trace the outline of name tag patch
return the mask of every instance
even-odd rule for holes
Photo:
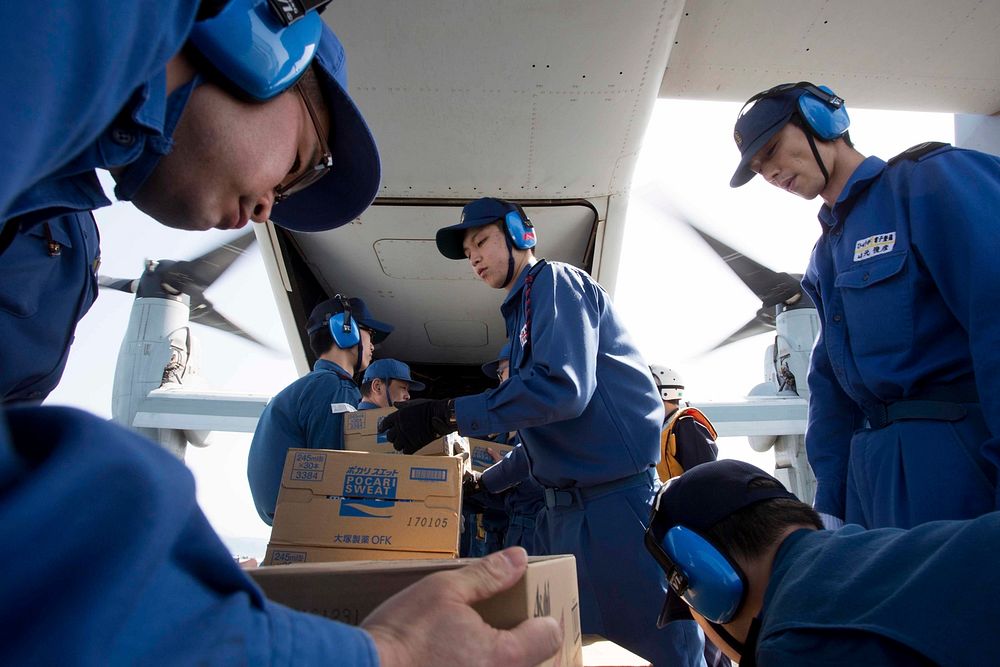
[[[896,232],[887,232],[878,234],[856,241],[853,261],[858,262],[879,255],[888,253],[894,248],[896,237]]]

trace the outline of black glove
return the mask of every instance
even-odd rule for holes
[[[385,432],[388,440],[392,442],[395,449],[406,454],[412,454],[435,439],[455,431],[455,426],[450,421],[449,399],[414,399],[409,401],[395,402],[396,411],[384,417],[379,427],[379,433]]]

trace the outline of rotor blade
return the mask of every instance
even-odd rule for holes
[[[138,286],[138,279],[113,278],[108,276],[100,275],[98,278],[98,285],[102,288],[115,290],[127,293],[135,293]]]
[[[209,286],[223,274],[245,251],[254,240],[254,232],[250,230],[242,235],[217,247],[194,259],[177,263],[174,267],[174,272],[186,274],[192,282],[203,290]]]
[[[719,255],[750,290],[768,307],[782,303],[794,298],[801,292],[800,282],[785,272],[776,272],[755,261],[703,231],[685,218],[686,224],[699,234],[714,251]]]
[[[217,329],[236,335],[270,350],[274,350],[274,348],[245,331],[216,310],[212,304],[206,298],[196,304],[192,302],[190,313],[190,321]]]
[[[739,329],[708,351],[713,351],[739,340],[770,331],[774,329],[773,324],[769,324],[758,319],[754,318],[745,324]]]

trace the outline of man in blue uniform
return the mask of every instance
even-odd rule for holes
[[[428,401],[400,407],[381,424],[398,450],[412,451],[451,428],[472,436],[517,430],[530,462],[532,476],[545,488],[546,506],[539,516],[539,528],[551,553],[567,553],[576,556],[583,632],[600,634],[657,664],[673,664],[678,652],[666,633],[657,631],[653,622],[666,582],[642,548],[642,534],[657,481],[655,471],[663,412],[647,368],[603,288],[584,272],[567,264],[534,259],[535,230],[518,204],[485,197],[465,205],[460,224],[437,231],[438,250],[449,259],[467,259],[478,278],[491,287],[508,292],[501,309],[512,344],[509,379],[494,390],[455,399]]]
[[[29,7],[5,7],[1,32],[15,55],[5,66],[0,92],[7,102],[0,111],[0,150],[8,159],[0,195],[0,331],[17,358],[0,365],[0,400],[40,402],[60,379],[75,327],[95,298],[98,239],[91,211],[109,204],[94,169],[108,169],[116,180],[115,194],[167,225],[186,229],[234,228],[269,219],[282,226],[309,231],[332,228],[353,219],[373,198],[379,182],[379,162],[373,139],[347,94],[343,49],[314,12],[281,32],[281,56],[268,62],[266,31],[252,28],[247,16],[259,11],[259,0],[210,1],[181,0],[123,11],[120,2],[104,1],[74,9],[72,15]],[[53,47],[37,36],[70,33]],[[32,304],[44,290],[46,307]],[[75,67],[76,53],[87,54]],[[303,189],[321,180],[321,188]],[[37,156],[37,169],[27,169]],[[103,35],[114,25],[114,36]]]
[[[515,447],[492,466],[483,471],[478,480],[479,485],[490,494],[502,494],[507,523],[503,538],[503,546],[521,546],[531,555],[543,555],[547,553],[536,534],[536,520],[545,504],[544,488],[530,475],[530,463],[520,438],[517,434],[504,433],[493,437],[497,442]],[[489,377],[496,377],[501,385],[509,379],[510,345],[509,341],[502,348],[497,359],[483,365],[482,370]]]
[[[362,401],[356,406],[360,410],[391,407],[395,402],[410,400],[410,391],[419,392],[425,388],[424,384],[413,379],[408,365],[396,359],[380,359],[370,363],[364,373],[361,388]]]
[[[291,384],[273,397],[262,413],[253,437],[248,458],[248,479],[255,506],[262,520],[270,525],[272,521],[287,451],[292,448],[343,449],[343,410],[336,410],[337,403],[354,409],[362,398],[354,378],[368,367],[375,346],[388,336],[393,327],[375,319],[361,299],[338,296],[318,304],[310,314],[306,329],[311,349],[316,358],[312,371]]]
[[[535,665],[554,654],[561,642],[559,626],[552,618],[534,619],[509,632],[485,625],[470,605],[514,584],[527,567],[523,550],[512,549],[460,570],[432,576],[394,598],[355,628],[270,603],[236,565],[196,504],[192,475],[175,457],[138,435],[80,411],[56,408],[0,408],[0,521],[7,546],[23,550],[0,579],[0,625],[6,630],[0,651],[1,664],[84,664],[191,663],[397,665],[463,664],[470,652],[495,664]],[[235,7],[247,25],[268,28],[266,3],[181,0],[148,3],[110,0],[82,2],[0,4],[0,35],[7,49],[0,78],[0,155],[6,170],[0,182],[0,221],[18,216],[19,226],[4,225],[0,245],[5,245],[32,220],[29,210],[46,209],[42,219],[104,202],[92,168],[126,163],[140,151],[207,150],[206,164],[189,164],[194,171],[215,165],[197,184],[220,196],[166,198],[163,220],[176,224],[189,220],[205,226],[224,217],[235,225],[242,223],[244,200],[236,197],[232,178],[263,177],[261,206],[279,190],[285,196],[302,187],[326,160],[312,160],[318,144],[302,95],[288,92],[258,106],[226,98],[211,83],[198,86],[189,97],[207,102],[185,114],[195,130],[213,120],[223,125],[209,146],[180,131],[161,133],[180,111],[167,90],[192,92],[169,66],[191,32],[195,17]],[[346,96],[344,52],[333,33],[313,21],[322,41],[305,44],[312,61],[279,48],[274,59],[258,48],[268,65],[311,64],[334,117],[329,144],[338,157],[336,174],[281,204],[270,215],[280,223],[321,229],[349,221],[368,204],[378,184],[377,154],[363,121]],[[230,145],[236,133],[264,142],[285,163],[277,177],[246,155],[247,146]],[[0,291],[22,290],[32,277],[23,274],[15,285],[0,284]],[[238,43],[236,32],[223,30],[223,44]],[[144,169],[118,182],[134,185]],[[81,562],[87,562],[86,576],[75,576]],[[294,158],[298,138],[304,160]],[[235,160],[222,168],[214,159]]]
[[[815,506],[829,528],[849,522],[869,527],[910,527],[930,520],[971,518],[998,508],[997,467],[1000,463],[1000,314],[1000,230],[994,215],[1000,208],[1000,157],[933,143],[915,147],[888,161],[862,155],[850,144],[844,101],[825,88],[803,83],[782,85],[754,96],[736,122],[735,138],[742,157],[730,185],[739,187],[758,173],[774,185],[808,199],[822,197],[819,216],[822,234],[812,254],[802,285],[817,306],[822,331],[814,349],[808,380],[811,394],[806,439],[807,453],[818,482]]]
[[[835,531],[822,530],[819,515],[766,473],[745,462],[730,460],[702,464],[672,481],[660,492],[647,537],[647,548],[668,574],[672,598],[680,596],[708,635],[741,665],[976,665],[993,651],[992,639],[1000,609],[1000,576],[993,559],[1000,542],[1000,513],[994,512],[973,520],[930,522],[909,530],[891,528],[866,530],[854,524]],[[669,606],[660,622],[669,620]]]

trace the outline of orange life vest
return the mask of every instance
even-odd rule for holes
[[[677,459],[677,446],[674,428],[679,419],[692,419],[705,426],[713,439],[717,438],[717,431],[707,417],[699,409],[692,407],[683,407],[676,410],[667,421],[661,432],[661,458],[656,467],[658,475],[662,483],[681,474],[685,471]]]

